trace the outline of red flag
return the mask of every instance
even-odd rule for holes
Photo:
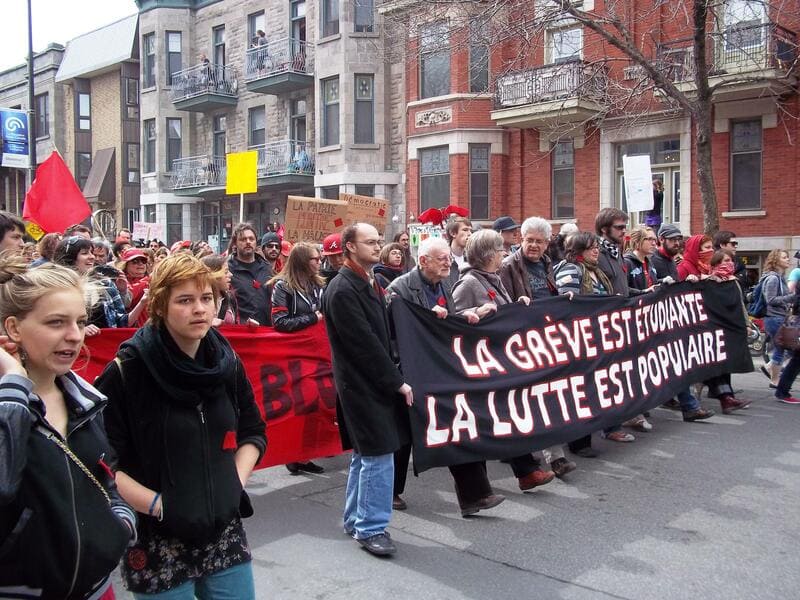
[[[67,227],[81,222],[91,214],[91,209],[68,168],[59,154],[54,151],[48,159],[38,166],[35,179],[25,197],[23,218],[35,221],[45,232],[63,232]]]

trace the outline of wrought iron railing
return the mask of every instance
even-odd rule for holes
[[[202,63],[172,74],[172,101],[176,102],[205,94],[213,94],[236,97],[238,92],[238,85],[236,72],[232,67],[223,65],[216,65],[209,63]]]
[[[768,69],[774,69],[788,73],[797,68],[799,54],[797,36],[794,32],[774,23],[733,25],[723,30],[710,33],[707,47],[706,62],[710,76],[741,73],[739,74],[756,73]],[[692,37],[666,42],[658,47],[658,66],[672,82],[691,81],[695,76],[694,45]]]
[[[245,80],[250,81],[285,72],[304,74],[313,74],[313,44],[291,38],[282,38],[251,48],[246,52],[245,61]]]
[[[498,78],[495,83],[495,96],[494,103],[496,109],[539,103],[574,97],[581,97],[601,100],[605,94],[607,81],[605,68],[601,65],[587,63],[583,61],[572,61],[513,72]]]
[[[173,163],[171,179],[171,187],[176,190],[181,189],[224,186],[226,182],[226,157],[205,155],[176,159]]]
[[[258,152],[257,171],[259,178],[292,174],[314,175],[315,169],[314,152],[305,142],[293,140],[282,140],[284,141],[273,142],[252,148]]]

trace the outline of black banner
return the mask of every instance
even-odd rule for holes
[[[722,374],[753,371],[753,364],[747,347],[745,319],[736,282],[678,283],[637,298],[575,296],[571,301],[565,296],[536,301],[529,307],[519,304],[502,306],[496,314],[473,326],[454,318],[439,321],[432,312],[396,298],[391,307],[404,376],[413,389],[415,401],[411,414],[415,467],[419,470],[480,460],[505,458],[563,443],[620,423],[663,403],[691,384]]]

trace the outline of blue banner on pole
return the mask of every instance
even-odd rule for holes
[[[28,115],[25,111],[8,109],[0,109],[0,137],[2,154],[0,158],[0,166],[6,167],[29,168],[29,124]]]

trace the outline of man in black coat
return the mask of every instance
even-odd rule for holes
[[[413,402],[413,393],[392,359],[389,324],[382,291],[374,282],[371,269],[379,262],[380,249],[378,230],[367,224],[359,223],[348,227],[341,233],[345,262],[339,273],[328,286],[323,299],[325,321],[332,352],[334,375],[338,394],[337,411],[343,446],[353,450],[347,486],[343,528],[368,551],[377,555],[392,555],[397,550],[386,532],[392,509],[394,469],[393,453],[410,440],[407,409]]]
[[[248,223],[241,223],[234,228],[229,251],[231,255],[228,261],[228,266],[232,275],[231,286],[235,293],[241,320],[253,325],[271,326],[271,290],[268,282],[273,274],[272,268],[266,260],[256,253],[257,235],[254,227]]]

